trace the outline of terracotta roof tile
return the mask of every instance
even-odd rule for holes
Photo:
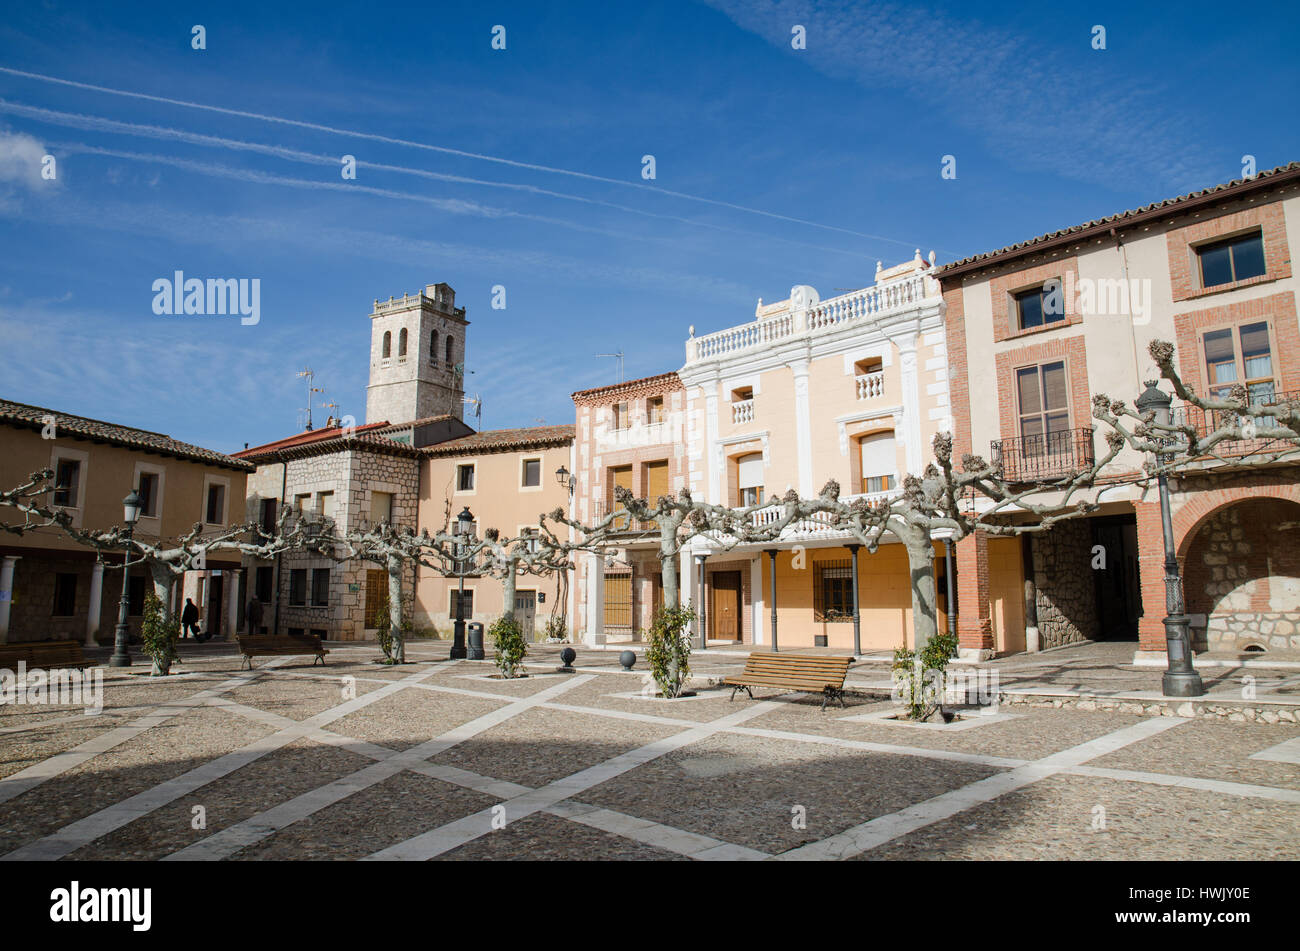
[[[243,471],[251,471],[253,466],[240,458],[178,441],[164,434],[69,414],[46,408],[0,399],[0,421],[21,427],[37,429],[43,428],[48,417],[53,417],[57,432],[129,448],[144,450],[187,460]]]
[[[995,250],[971,256],[942,266],[935,273],[940,280],[954,278],[957,274],[974,270],[1035,251],[1043,251],[1052,246],[1094,236],[1098,232],[1106,232],[1118,223],[1135,224],[1134,219],[1173,216],[1184,210],[1181,206],[1210,199],[1230,200],[1238,193],[1257,190],[1279,184],[1276,179],[1281,178],[1284,182],[1300,178],[1300,161],[1257,173],[1254,178],[1235,180],[1157,202],[1049,233]]]
[[[497,452],[565,444],[574,440],[575,427],[571,424],[514,429],[484,431],[423,448],[419,452],[431,456],[454,455],[476,452]]]

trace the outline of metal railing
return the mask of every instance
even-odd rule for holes
[[[1072,476],[1094,464],[1095,460],[1092,428],[1072,430],[1065,430],[1039,435],[1002,439],[991,442],[992,462],[1001,465],[1004,478],[1011,482],[1033,482],[1057,480]]]
[[[592,524],[600,523],[610,513],[616,514],[611,526],[614,531],[625,532],[658,532],[658,523],[652,520],[635,519],[626,512],[621,505],[616,502],[597,501],[592,503]]]
[[[1272,416],[1262,415],[1251,417],[1247,414],[1224,410],[1205,410],[1189,403],[1173,407],[1171,414],[1173,425],[1191,427],[1199,439],[1204,439],[1225,426],[1243,426],[1251,418],[1256,427],[1273,426],[1285,426],[1284,422]],[[1212,452],[1224,454],[1239,455],[1278,448],[1281,439],[1242,438],[1225,440],[1216,444]],[[1253,407],[1270,407],[1295,403],[1300,405],[1300,391],[1288,391],[1253,398],[1249,404]]]

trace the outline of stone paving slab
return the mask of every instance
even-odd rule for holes
[[[474,813],[494,803],[493,797],[418,774],[407,772],[390,777],[314,814],[235,854],[233,860],[307,859],[312,860],[355,860],[402,840],[414,830],[446,823]]]
[[[440,860],[541,861],[551,860],[574,861],[662,861],[685,860],[684,856],[644,844],[631,839],[572,822],[544,813],[536,813],[509,824],[502,829],[436,857]]]
[[[1155,859],[1179,861],[1212,859],[1263,860],[1294,860],[1300,857],[1300,804],[1272,803],[1189,789],[1166,789],[1156,798],[1143,786],[1112,780],[1070,776],[1054,776],[971,809],[856,857],[860,860],[909,860],[916,859],[979,860],[1033,859],[1062,861]],[[1095,821],[1104,817],[1105,829],[1094,828]]]
[[[1155,736],[1090,762],[1089,766],[1159,772],[1234,782],[1300,789],[1300,770],[1293,764],[1252,759],[1250,755],[1292,738],[1300,737],[1300,726],[1226,722],[1218,720],[1199,720],[1183,729],[1194,730],[1192,734],[1181,737],[1165,734]]]
[[[29,840],[49,834],[67,824],[185,772],[202,763],[273,733],[270,728],[223,712],[204,708],[190,710],[0,805],[0,855]]]
[[[998,772],[991,767],[795,745],[765,738],[718,734],[584,793],[582,801],[773,854],[825,838],[868,818],[894,811],[916,801]],[[803,807],[807,827],[794,828],[795,807]]]
[[[412,689],[389,696],[333,722],[329,727],[331,731],[396,750],[405,750],[449,730],[468,719],[488,713],[501,707],[502,701]]]
[[[345,750],[301,738],[182,798],[128,824],[69,854],[69,859],[114,860],[156,860],[269,807],[364,767],[370,759]],[[193,806],[202,806],[205,811],[205,829],[193,828]]]

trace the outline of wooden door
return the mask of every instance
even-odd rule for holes
[[[720,640],[741,640],[740,608],[741,604],[741,572],[714,572],[710,577],[711,584],[710,615],[710,637]]]
[[[532,591],[516,592],[515,603],[515,616],[521,628],[524,637],[530,641],[533,639],[535,630],[536,598],[536,592]]]
[[[365,580],[365,617],[364,624],[367,629],[377,629],[379,625],[380,608],[388,603],[388,577],[385,570],[367,569]]]

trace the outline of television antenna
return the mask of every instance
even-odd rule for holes
[[[477,394],[473,398],[465,397],[462,400],[463,404],[475,406],[474,413],[478,430],[482,430],[481,422],[482,402],[481,395]]]
[[[301,378],[305,378],[307,385],[307,407],[299,412],[305,411],[307,415],[305,429],[309,431],[313,429],[311,411],[311,405],[312,393],[315,391],[312,385],[314,378],[314,372],[310,367],[306,367],[295,375]]]
[[[624,352],[621,350],[614,353],[600,353],[595,355],[599,357],[612,357],[618,360],[618,368],[619,377],[618,382],[621,383],[624,381]]]

